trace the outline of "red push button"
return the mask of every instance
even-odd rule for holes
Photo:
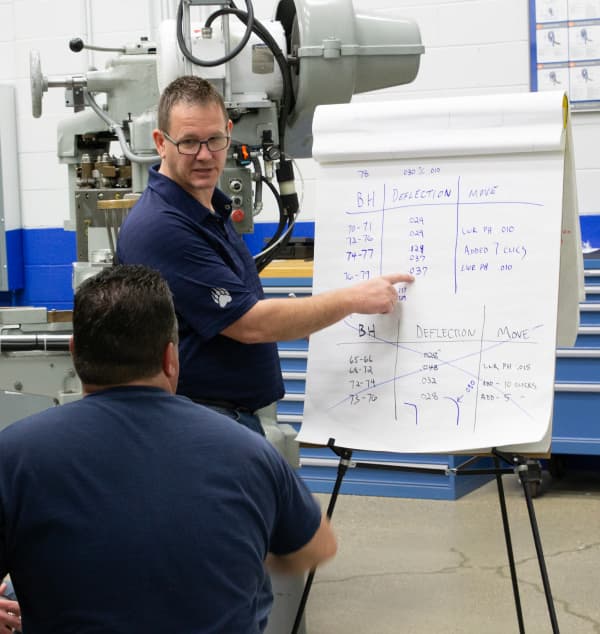
[[[244,212],[241,208],[237,208],[232,211],[231,216],[232,221],[238,223],[243,221],[245,217],[245,213]]]

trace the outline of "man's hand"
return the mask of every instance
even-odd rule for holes
[[[20,630],[21,628],[20,608],[18,602],[8,599],[3,596],[7,586],[6,583],[1,583],[0,588],[0,631],[6,631],[11,632],[14,630]]]
[[[403,283],[409,283],[414,281],[414,276],[407,274],[398,273],[394,274],[389,274],[352,286],[347,291],[351,294],[353,307],[352,312],[362,314],[386,314],[391,313],[398,302],[398,292],[394,284]]]

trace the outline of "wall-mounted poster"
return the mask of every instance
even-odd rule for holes
[[[530,0],[531,82],[532,91],[563,90],[568,94],[573,109],[593,109],[600,108],[600,0]]]

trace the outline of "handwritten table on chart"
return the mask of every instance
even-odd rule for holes
[[[354,315],[310,337],[304,422],[299,440],[324,445],[332,436],[337,445],[376,451],[451,452],[536,442],[546,435],[552,415],[563,185],[563,160],[558,154],[533,154],[398,160],[321,165],[318,180],[319,214],[316,225],[314,292],[355,284],[385,273],[409,272],[416,281],[398,286],[399,303],[391,315]]]

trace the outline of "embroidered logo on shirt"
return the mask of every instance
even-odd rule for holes
[[[232,300],[230,293],[225,289],[221,288],[213,288],[211,291],[211,295],[214,302],[218,304],[221,308],[225,308]]]

